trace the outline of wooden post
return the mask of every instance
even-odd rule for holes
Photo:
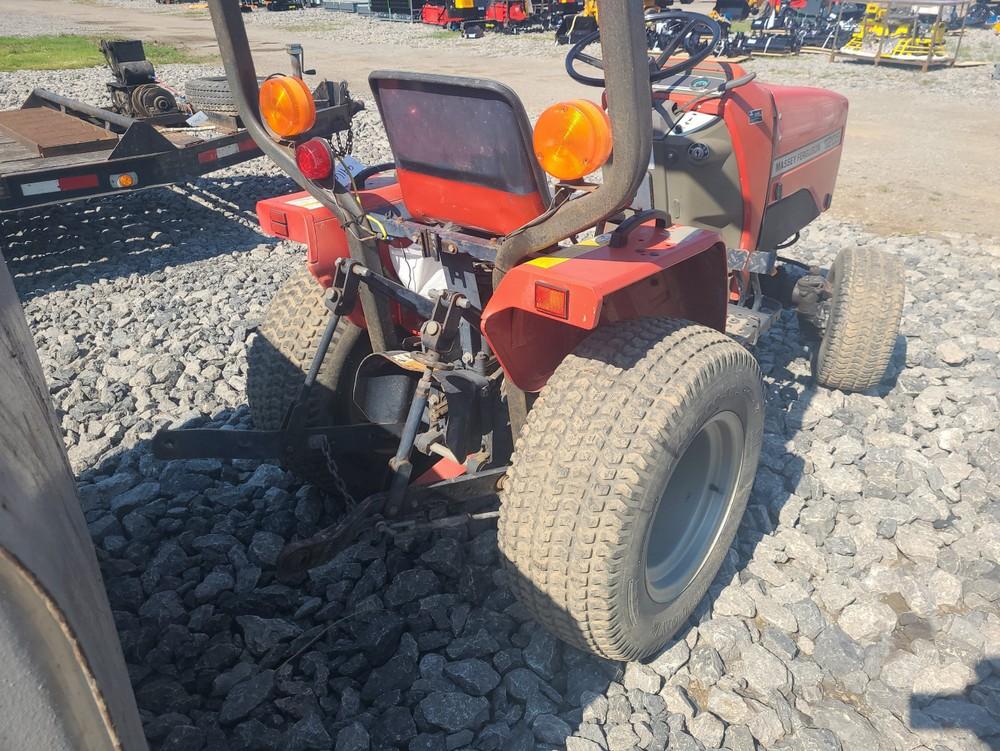
[[[838,12],[836,24],[834,31],[833,43],[831,47],[830,62],[835,62],[839,49],[837,44],[838,34],[842,20],[844,0],[839,0],[838,7]]]
[[[958,39],[955,50],[950,63],[948,67],[954,67],[956,63],[964,38],[964,32],[966,28],[967,19],[967,15],[969,8],[968,3],[962,3],[960,6],[962,14],[962,25],[961,25]]]
[[[106,593],[37,354],[7,267],[0,255],[0,563],[0,662],[3,666],[4,687],[0,692],[0,744],[3,748],[36,749],[48,751],[145,751],[147,747]]]
[[[927,73],[930,67],[934,52],[934,34],[938,25],[941,23],[943,9],[943,5],[938,5],[938,10],[934,27],[931,32],[930,41],[927,57],[922,67],[922,72]],[[916,26],[913,27],[916,31]]]
[[[882,32],[879,36],[879,43],[876,52],[873,64],[876,68],[879,65],[884,42],[888,28],[888,19],[893,7],[893,2],[890,0],[887,6],[882,26],[883,26]]]

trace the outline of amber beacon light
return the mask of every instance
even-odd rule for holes
[[[580,99],[555,104],[544,111],[536,123],[533,135],[534,150],[539,163],[547,173],[560,180],[576,180],[599,169],[610,157],[612,146],[611,126],[609,116],[600,106],[591,101]]]

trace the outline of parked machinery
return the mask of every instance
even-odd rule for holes
[[[840,49],[851,37],[859,22],[864,16],[866,5],[862,3],[842,3],[843,8],[836,8],[832,3],[823,5],[819,12],[813,15],[805,14],[800,17],[798,34],[802,49],[824,50]]]
[[[746,35],[745,50],[750,53],[778,55],[797,53],[801,45],[798,35],[798,23],[799,11],[808,5],[809,0],[773,0],[773,2],[765,3],[757,16],[751,23],[751,31]]]
[[[101,40],[99,46],[114,76],[114,80],[106,83],[111,97],[113,110],[128,117],[144,119],[155,118],[182,121],[188,114],[180,112],[174,93],[157,80],[153,65],[146,58],[141,40]]]
[[[931,60],[948,61],[950,57],[945,42],[947,25],[939,15],[923,14],[919,6],[888,7],[879,3],[870,3],[866,6],[865,15],[846,44],[841,48],[841,52],[856,56],[908,62]]]
[[[424,23],[439,26],[452,30],[459,30],[468,22],[484,20],[489,3],[488,0],[444,0],[444,2],[426,3],[422,6],[420,19]]]
[[[965,26],[971,28],[982,28],[991,27],[1000,22],[1000,4],[995,3],[977,2],[969,10],[964,19]]]

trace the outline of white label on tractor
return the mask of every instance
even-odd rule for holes
[[[772,167],[772,178],[783,174],[839,146],[842,140],[842,131],[838,130],[774,160]]]
[[[311,196],[291,200],[287,202],[288,205],[297,206],[312,209],[317,209],[322,208],[322,204],[318,200]]]

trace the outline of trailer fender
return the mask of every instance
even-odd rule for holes
[[[600,323],[644,317],[672,317],[688,319],[724,332],[727,306],[727,266],[725,249],[718,234],[710,231],[678,226],[660,230],[650,222],[632,231],[624,247],[612,248],[602,235],[599,240],[560,249],[518,265],[504,276],[482,314],[482,330],[508,378],[520,389],[530,392],[539,392],[561,361]]]

